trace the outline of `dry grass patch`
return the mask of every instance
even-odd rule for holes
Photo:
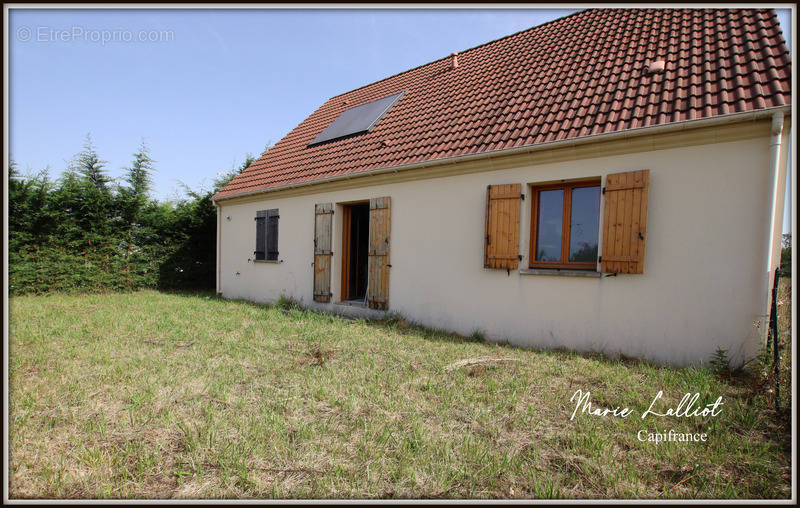
[[[271,308],[204,295],[174,295],[147,291],[134,294],[18,297],[11,300],[10,375],[10,497],[15,498],[786,498],[791,495],[789,432],[761,396],[753,396],[746,383],[722,381],[705,369],[671,369],[628,360],[612,361],[560,352],[540,352],[486,344],[412,326],[399,319],[377,322],[351,321],[305,311],[288,302]],[[713,420],[658,420],[570,417],[575,405],[568,401],[577,388],[591,390],[594,403],[608,406],[627,405],[642,412],[660,389],[672,405],[686,392],[701,392],[705,404],[722,394],[727,407]],[[644,443],[637,439],[638,430],[657,431],[665,428],[709,432],[708,443]]]

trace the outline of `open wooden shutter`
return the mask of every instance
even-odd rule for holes
[[[368,260],[368,278],[367,303],[370,308],[384,310],[388,309],[389,295],[390,241],[390,196],[370,199],[369,245]]]
[[[333,207],[332,203],[315,204],[315,225],[314,248],[314,285],[313,300],[320,302],[330,302],[331,294],[331,270],[332,248],[332,225]]]
[[[262,211],[258,211],[255,219],[256,223],[256,243],[254,253],[256,260],[266,260],[266,217],[267,211],[263,209]]]
[[[278,230],[279,210],[277,209],[266,210],[266,260],[277,261],[278,259]]]
[[[618,273],[639,274],[643,273],[645,254],[649,175],[649,170],[636,171],[606,175],[603,240],[601,260],[601,271],[608,273]]]
[[[496,269],[517,269],[519,260],[519,238],[520,216],[521,184],[508,184],[506,185],[491,185],[487,187],[486,218],[484,260],[484,267]]]

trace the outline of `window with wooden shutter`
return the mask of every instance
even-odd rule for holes
[[[332,222],[333,212],[333,207],[332,203],[315,204],[315,225],[314,248],[314,285],[313,300],[320,302],[329,302],[331,295]]]
[[[602,271],[608,273],[617,273],[638,274],[643,273],[645,256],[649,177],[649,170],[611,174],[607,175],[605,188],[604,223],[601,262]]]
[[[257,211],[255,220],[256,224],[256,245],[254,253],[255,260],[266,261],[278,261],[278,222],[279,216],[278,209],[265,210]]]
[[[484,245],[484,267],[496,269],[517,269],[519,258],[519,236],[520,216],[521,184],[508,184],[506,185],[491,185],[487,187],[486,219]]]
[[[266,221],[266,260],[271,261],[278,261],[278,224],[279,216],[278,209],[267,210]]]
[[[256,225],[256,242],[254,254],[256,260],[266,260],[266,210],[258,211],[255,219]]]
[[[596,271],[597,267],[601,193],[600,179],[577,180],[531,186],[531,225],[529,267],[534,268],[586,270]]]
[[[368,276],[367,303],[370,308],[381,310],[387,310],[389,301],[390,238],[390,196],[370,199],[369,226]]]

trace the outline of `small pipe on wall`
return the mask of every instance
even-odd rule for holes
[[[774,279],[776,284],[778,279],[774,278],[773,270],[780,266],[780,236],[778,228],[778,222],[782,216],[783,209],[782,190],[781,181],[785,182],[784,177],[785,166],[781,167],[782,144],[785,116],[783,110],[778,110],[772,116],[771,134],[769,149],[769,164],[768,173],[770,178],[769,185],[768,212],[768,228],[766,232],[764,270],[762,277],[762,317],[764,318],[763,339],[766,343],[769,337],[767,322],[770,311],[770,301],[771,285]]]
[[[770,147],[770,173],[772,177],[770,193],[770,214],[768,252],[767,261],[767,272],[771,271],[772,260],[774,256],[774,250],[777,242],[773,242],[773,235],[779,215],[782,210],[778,210],[778,206],[780,199],[780,178],[782,170],[780,163],[782,143],[782,137],[784,125],[784,114],[781,110],[773,114],[772,121]]]
[[[216,294],[222,294],[221,285],[221,247],[222,243],[221,240],[222,220],[221,205],[215,204],[217,215],[217,228],[216,243],[217,241],[216,250]]]

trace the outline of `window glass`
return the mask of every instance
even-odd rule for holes
[[[563,214],[563,201],[564,193],[563,189],[539,191],[538,199],[539,213],[537,230],[536,253],[535,260],[540,261],[559,261],[561,257],[561,249]]]
[[[600,186],[594,187],[581,187],[572,189],[571,204],[570,237],[569,262],[596,262],[598,249],[600,197]]]

